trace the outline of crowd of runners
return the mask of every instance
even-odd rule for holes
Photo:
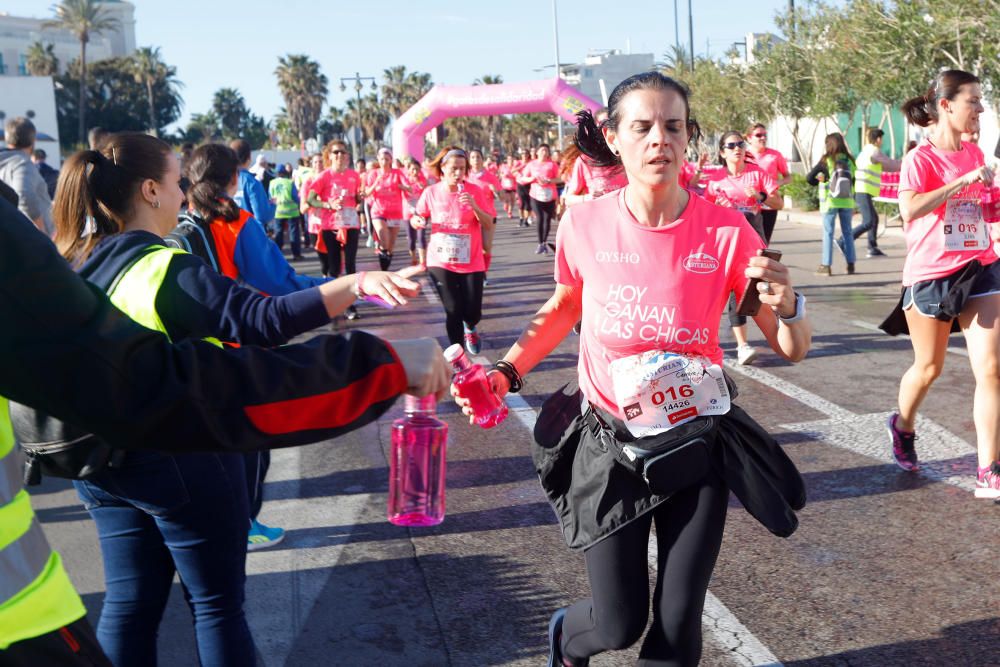
[[[487,377],[500,397],[520,389],[524,377],[573,331],[579,336],[578,378],[544,402],[535,435],[538,472],[570,547],[583,551],[593,596],[553,613],[549,630],[550,666],[587,664],[589,657],[639,641],[642,665],[693,665],[701,656],[701,611],[721,541],[731,489],[774,534],[788,535],[805,500],[802,478],[772,438],[734,403],[736,387],[725,373],[718,323],[727,310],[740,365],[755,362],[746,327],[752,318],[774,354],[796,363],[807,356],[812,334],[805,303],[778,255],[767,254],[790,171],[784,156],[769,147],[763,124],[724,131],[711,151],[704,148],[682,84],[651,71],[630,77],[613,90],[606,110],[579,113],[576,137],[564,146],[523,146],[502,153],[450,145],[422,162],[381,147],[368,162],[337,139],[293,165],[254,165],[246,142],[201,145],[178,159],[168,144],[142,133],[111,133],[65,161],[55,194],[52,240],[67,264],[129,317],[173,342],[204,338],[198,362],[208,368],[228,353],[244,371],[283,375],[307,410],[270,409],[255,384],[218,381],[254,428],[203,405],[208,436],[169,446],[152,433],[170,414],[149,415],[143,429],[120,429],[73,406],[70,393],[43,401],[45,378],[1,378],[0,391],[45,415],[73,421],[108,451],[105,441],[128,454],[73,482],[97,526],[108,590],[94,640],[68,583],[50,583],[51,604],[26,605],[0,585],[0,617],[19,630],[0,629],[0,656],[14,664],[155,665],[157,628],[174,573],[179,571],[194,614],[199,657],[203,665],[253,665],[254,643],[242,611],[246,552],[281,542],[283,531],[257,522],[270,446],[300,444],[344,432],[380,416],[401,392],[443,395],[449,381],[435,341],[384,341],[360,332],[319,337],[320,344],[283,347],[286,358],[253,355],[340,317],[357,321],[362,299],[397,309],[419,294],[418,276],[425,272],[445,311],[440,334],[472,355],[482,354],[481,318],[495,239],[515,228],[534,227],[535,236],[522,252],[551,257],[555,289]],[[880,153],[881,132],[871,130],[857,159],[835,133],[808,178],[818,185],[824,224],[819,275],[830,275],[835,242],[845,256],[847,274],[855,271],[854,239],[869,233],[868,257],[879,257],[873,201],[882,170],[900,170],[899,201],[907,245],[900,303],[883,326],[889,333],[910,333],[915,360],[901,379],[897,408],[887,420],[893,460],[906,471],[919,469],[914,430],[918,409],[941,370],[952,327],[965,333],[976,387],[973,409],[977,436],[976,498],[1000,498],[1000,269],[994,246],[1000,235],[984,222],[982,201],[995,179],[980,148],[964,138],[978,130],[982,91],[977,77],[954,69],[943,73],[903,110],[927,135],[900,163]],[[650,629],[647,542],[655,522],[659,564]],[[295,375],[305,362],[322,367],[321,353],[346,362],[332,377]],[[25,558],[62,571],[37,536],[24,539]],[[640,446],[664,448],[678,477],[636,454]],[[677,435],[693,413],[711,417],[709,433]],[[745,465],[719,472],[705,439]],[[315,251],[322,275],[310,277],[292,268]],[[8,145],[29,133],[29,124],[13,118],[7,125]],[[234,441],[223,434],[255,429],[277,435]],[[0,428],[0,462],[12,446],[11,430]],[[107,382],[134,383],[124,363]],[[359,270],[359,253],[370,253],[379,270]],[[86,644],[90,663],[60,652]],[[333,394],[358,403],[349,410],[327,404]],[[850,227],[855,206],[862,210],[862,226]]]

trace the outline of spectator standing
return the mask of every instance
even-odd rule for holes
[[[58,180],[59,170],[55,169],[46,163],[47,155],[45,151],[41,149],[35,149],[32,154],[32,160],[46,184],[50,199],[54,199],[56,184]]]
[[[19,197],[18,207],[35,225],[38,229],[50,237],[54,230],[51,215],[52,201],[44,178],[32,162],[31,157],[36,137],[36,128],[30,119],[23,117],[14,117],[7,121],[4,128],[6,147],[0,153],[0,179],[12,188]]]

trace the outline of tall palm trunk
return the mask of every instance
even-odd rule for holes
[[[150,134],[156,138],[158,135],[158,131],[156,119],[156,114],[153,89],[153,85],[152,79],[147,77],[146,82],[147,95],[149,118],[150,125],[149,123]]]
[[[86,38],[80,39],[80,66],[81,70],[79,92],[78,141],[86,145],[87,141],[86,132],[86,89],[87,77],[86,54]]]

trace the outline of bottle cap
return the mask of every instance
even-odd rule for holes
[[[406,412],[436,412],[436,399],[433,393],[423,397],[418,397],[406,394],[404,408]]]
[[[449,346],[444,352],[444,358],[449,363],[453,363],[465,355],[465,351],[461,344],[456,343]]]

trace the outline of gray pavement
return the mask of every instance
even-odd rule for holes
[[[865,260],[862,246],[856,275],[845,276],[843,258],[835,258],[833,277],[813,276],[819,257],[818,215],[781,213],[774,241],[808,300],[815,331],[813,351],[803,363],[791,366],[766,350],[752,369],[729,366],[740,386],[740,403],[776,435],[804,473],[811,497],[797,533],[787,541],[773,537],[733,502],[705,617],[705,665],[871,666],[938,665],[980,667],[1000,665],[1000,578],[996,577],[1000,505],[972,498],[972,380],[961,336],[952,337],[953,351],[924,408],[917,447],[928,464],[919,475],[903,473],[889,462],[883,418],[894,407],[899,378],[913,357],[909,342],[872,331],[896,301],[904,248],[899,232],[892,229],[879,241],[889,258]],[[247,611],[262,665],[543,665],[546,657],[545,627],[552,610],[589,594],[582,557],[567,550],[534,476],[528,449],[531,419],[543,399],[575,374],[577,338],[570,336],[531,375],[510,419],[489,432],[467,426],[452,405],[441,405],[440,415],[450,425],[447,518],[437,528],[397,528],[385,522],[389,428],[401,412],[398,406],[377,423],[335,441],[275,452],[261,520],[288,529],[284,544],[248,556]],[[551,259],[534,255],[535,231],[502,220],[486,295],[483,356],[493,361],[504,352],[551,290]],[[104,588],[100,555],[93,526],[68,485],[50,479],[33,499],[51,541],[60,550],[96,624]],[[349,324],[392,338],[444,333],[440,305],[427,295],[400,312],[361,306],[362,320]],[[190,617],[177,583],[160,630],[160,665],[197,665]],[[637,649],[595,657],[594,666],[633,665]],[[374,257],[361,248],[362,268],[374,268]],[[722,339],[730,354],[734,347],[724,319]],[[751,326],[752,340],[763,341]]]

